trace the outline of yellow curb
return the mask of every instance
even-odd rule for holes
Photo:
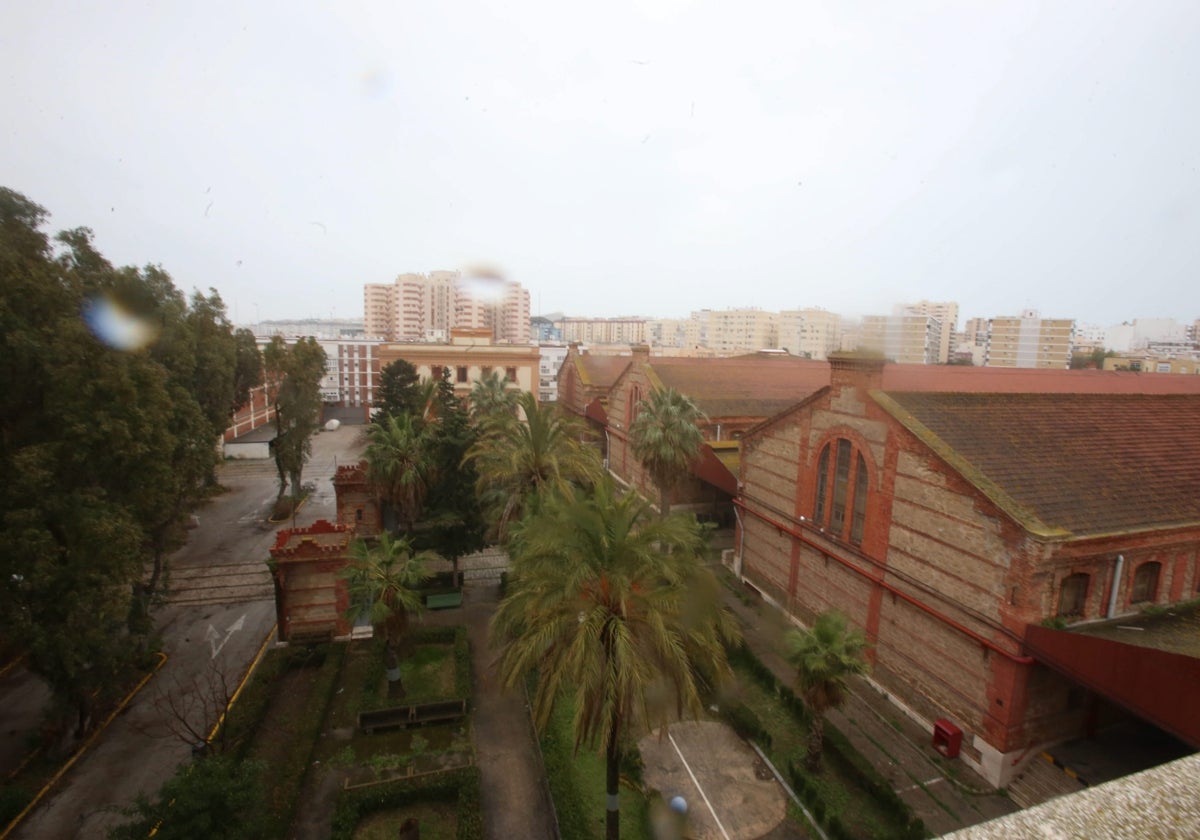
[[[267,634],[256,655],[228,702],[225,710],[221,714],[207,736],[206,743],[211,742],[223,724],[229,711],[238,698],[263,657],[277,630],[278,625],[274,624]]]
[[[25,659],[25,654],[22,654],[5,664],[0,670],[0,678],[4,677],[10,671],[18,665],[23,663]]]
[[[166,654],[158,651],[159,662],[151,672],[145,675],[116,708],[88,738],[84,743],[40,790],[27,805],[4,829],[0,836],[0,840],[4,840],[40,802],[52,788],[74,765],[85,753],[99,736],[124,709],[166,662],[168,658]]]
[[[270,518],[267,521],[272,524],[280,524],[294,518],[295,514],[305,506],[311,495],[312,494],[308,494],[294,507],[292,512],[290,515],[280,519]]]

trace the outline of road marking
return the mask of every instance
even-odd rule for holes
[[[246,614],[242,614],[227,630],[223,639],[213,625],[209,624],[204,638],[209,642],[212,653],[210,658],[215,659],[234,633],[244,628]],[[218,640],[221,642],[217,645]]]
[[[897,790],[898,795],[915,789],[922,786],[926,787],[935,783],[945,781],[945,777],[938,776],[923,782],[918,782],[904,788]]]
[[[688,774],[695,785],[718,827],[726,840],[730,840],[730,836],[722,824],[713,807],[687,761],[684,757],[668,728],[668,738],[675,750]]]

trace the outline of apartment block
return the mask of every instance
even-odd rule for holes
[[[637,345],[646,343],[646,319],[634,317],[620,318],[563,318],[558,324],[561,329],[562,341],[569,343],[576,342],[591,345]]]
[[[778,345],[788,350],[792,355],[817,360],[826,360],[829,354],[840,349],[842,333],[842,320],[839,314],[814,308],[808,309],[783,311],[779,313]]]
[[[922,300],[915,303],[900,304],[895,308],[894,315],[914,315],[929,316],[937,319],[941,324],[940,340],[937,350],[936,363],[943,364],[948,363],[954,334],[957,330],[957,326],[959,314],[959,306],[957,302],[937,302]]]
[[[1074,319],[1042,319],[1036,310],[1026,310],[1020,316],[996,317],[989,319],[987,348],[985,356],[985,365],[992,367],[1035,368],[1067,368],[1070,362],[1074,336]]]
[[[466,276],[456,271],[433,271],[427,274],[413,273],[400,274],[391,284],[365,284],[364,289],[364,331],[368,337],[392,341],[445,341],[454,328],[489,329],[497,342],[528,343],[530,300],[529,292],[518,283],[494,276]]]
[[[685,339],[689,334],[696,335],[698,342],[712,350],[720,357],[748,353],[763,349],[773,349],[779,346],[778,313],[746,308],[721,310],[701,310],[691,314],[692,328],[685,327]]]
[[[937,364],[942,350],[944,332],[941,320],[930,315],[909,314],[888,316],[864,316],[861,326],[860,348],[879,354],[895,363],[904,364]]]

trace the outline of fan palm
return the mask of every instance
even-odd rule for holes
[[[383,637],[389,682],[395,684],[397,693],[403,696],[404,690],[400,683],[398,648],[407,631],[409,617],[422,609],[422,598],[415,588],[429,578],[425,563],[439,558],[434,552],[414,552],[408,539],[394,538],[384,532],[373,545],[360,539],[351,544],[351,561],[341,572],[346,581],[350,605],[346,618],[357,620],[365,611],[377,635]]]
[[[704,441],[698,423],[705,420],[706,416],[691,399],[672,388],[653,391],[648,398],[638,403],[638,413],[630,428],[630,439],[633,453],[650,474],[660,493],[660,514],[664,517],[669,516],[671,491],[697,456]]]
[[[419,517],[429,485],[432,481],[435,464],[430,431],[408,414],[384,416],[369,426],[366,454],[369,480],[378,488],[383,497],[395,510],[406,533],[411,534],[413,525]]]
[[[538,495],[547,492],[562,492],[572,485],[588,486],[604,472],[597,452],[580,441],[585,431],[579,422],[562,413],[552,404],[539,404],[529,392],[522,392],[515,402],[527,418],[523,423],[512,416],[486,424],[478,441],[467,451],[464,461],[474,462],[478,473],[477,491],[483,505],[488,510],[499,540],[506,540],[509,524],[521,515],[534,501]]]
[[[832,611],[818,615],[811,628],[805,631],[790,631],[785,640],[788,660],[797,670],[796,680],[800,695],[810,713],[810,727],[805,767],[812,773],[819,773],[821,765],[824,715],[844,702],[847,692],[847,680],[851,675],[865,673],[869,667],[864,655],[868,643],[861,632],[847,627],[846,617],[840,612]]]
[[[702,692],[729,672],[724,646],[740,636],[736,622],[722,605],[717,580],[699,558],[703,543],[694,519],[654,517],[650,506],[635,493],[619,494],[607,476],[588,491],[572,491],[546,499],[540,510],[519,525],[512,539],[513,574],[508,593],[491,622],[492,640],[500,649],[498,665],[501,680],[509,687],[519,684],[532,669],[538,676],[532,707],[537,725],[544,728],[557,698],[568,694],[574,701],[574,737],[576,749],[585,744],[599,746],[605,754],[608,799],[607,838],[618,837],[617,797],[622,733],[636,721],[646,726],[662,724],[683,714],[700,715]]]

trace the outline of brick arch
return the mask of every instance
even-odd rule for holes
[[[881,472],[873,457],[869,441],[859,432],[851,427],[844,425],[838,425],[825,430],[821,435],[808,449],[808,462],[805,466],[806,472],[815,479],[816,466],[822,450],[827,444],[842,438],[850,440],[854,449],[862,453],[868,472],[868,483],[873,491],[881,490],[882,484]]]
[[[878,499],[881,488],[880,471],[872,456],[867,440],[855,430],[846,426],[836,426],[825,431],[810,450],[807,481],[811,492],[812,506],[804,515],[811,515],[814,523],[819,527],[833,526],[832,518],[836,486],[837,445],[844,439],[850,443],[850,462],[848,466],[848,479],[845,490],[846,496],[842,504],[844,518],[840,529],[834,532],[838,538],[859,546],[864,544],[870,521],[878,517]],[[866,469],[866,487],[860,499],[858,468],[860,462]],[[822,471],[820,457],[826,450],[832,454]],[[858,515],[862,518],[856,539],[855,519]]]

